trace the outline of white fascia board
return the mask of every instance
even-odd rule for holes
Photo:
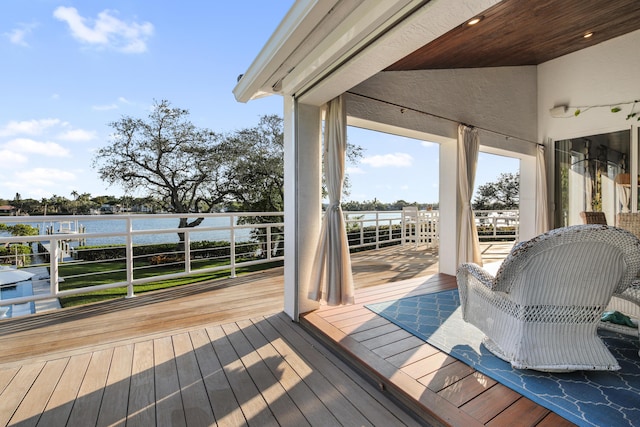
[[[274,93],[265,87],[278,69],[297,47],[335,5],[340,0],[297,0],[283,19],[258,55],[243,75],[233,90],[236,100],[240,102],[248,102],[249,100]]]
[[[323,72],[315,71],[316,78],[305,87],[292,87],[287,80],[295,76],[285,78],[287,93],[300,94],[300,102],[315,105],[321,105],[350,89],[421,47],[475,16],[479,15],[485,10],[502,0],[432,0],[376,40],[345,62],[343,58],[339,59],[342,63],[326,64]],[[358,27],[366,28],[365,23]]]
[[[299,62],[283,81],[282,90],[283,94],[295,94],[328,70],[345,60],[370,43],[372,39],[382,33],[389,24],[420,6],[425,0],[366,0],[351,12],[315,47]]]

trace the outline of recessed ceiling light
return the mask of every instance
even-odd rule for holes
[[[583,36],[583,38],[587,39],[593,36],[593,32],[586,32]]]
[[[468,26],[472,26],[475,25],[480,22],[483,18],[482,16],[477,16],[479,17],[475,17],[468,21],[467,21],[466,25]]]

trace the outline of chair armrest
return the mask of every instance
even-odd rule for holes
[[[457,275],[459,276],[463,275],[467,276],[467,280],[469,279],[469,275],[476,282],[483,285],[489,289],[493,290],[495,283],[495,277],[490,272],[486,270],[482,267],[477,264],[473,263],[462,263],[458,269]]]
[[[640,279],[634,279],[631,283],[622,293],[618,295],[624,298],[636,303],[636,304],[640,305]]]

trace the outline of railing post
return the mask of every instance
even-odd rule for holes
[[[403,247],[406,243],[405,238],[406,222],[406,218],[404,208],[401,213],[401,234],[400,236],[401,240],[401,244]]]
[[[187,273],[191,273],[191,261],[190,240],[190,232],[186,230],[185,235],[185,245],[184,249],[185,272]]]
[[[376,249],[379,249],[380,246],[379,241],[379,214],[376,210],[375,219],[375,225],[376,223],[375,230],[375,235],[376,245]]]
[[[59,272],[58,251],[59,253],[58,243],[57,239],[51,238],[50,243],[50,292],[53,296],[57,296],[59,289]]]
[[[266,229],[266,240],[267,256],[267,260],[271,260],[273,248],[272,247],[272,237],[271,226],[267,226]]]
[[[230,217],[230,260],[231,274],[231,278],[236,278],[236,265],[235,267],[236,262],[235,257],[236,257],[235,242],[235,218],[233,213]]]
[[[133,274],[133,245],[132,230],[133,230],[131,217],[127,215],[126,222],[127,233],[126,238],[126,263],[127,289],[127,294],[126,298],[131,298],[135,296],[134,292],[133,279],[134,279]]]

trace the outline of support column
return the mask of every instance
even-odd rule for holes
[[[457,151],[457,141],[452,139],[445,142],[441,143],[439,153],[439,249],[439,271],[446,274],[455,275],[458,262],[457,257],[458,225],[458,221],[460,214],[457,185],[457,164],[458,160]]]
[[[630,130],[631,136],[630,140],[631,144],[630,151],[630,155],[631,159],[630,164],[630,177],[631,175],[630,183],[631,187],[630,206],[631,212],[638,212],[638,193],[639,195],[637,177],[640,169],[638,164],[639,154],[640,134],[639,136],[640,126],[632,125]],[[610,222],[615,224],[615,218]]]
[[[320,230],[322,213],[321,143],[322,133],[321,108],[298,103],[293,97],[284,96],[284,149],[285,199],[284,203],[285,227],[285,295],[284,312],[296,322],[300,314],[318,308],[318,303],[307,298],[313,262]]]
[[[518,241],[525,241],[534,237],[538,234],[536,228],[536,174],[537,176],[536,159],[534,156],[525,156],[520,158],[520,171],[519,194],[519,232]]]

